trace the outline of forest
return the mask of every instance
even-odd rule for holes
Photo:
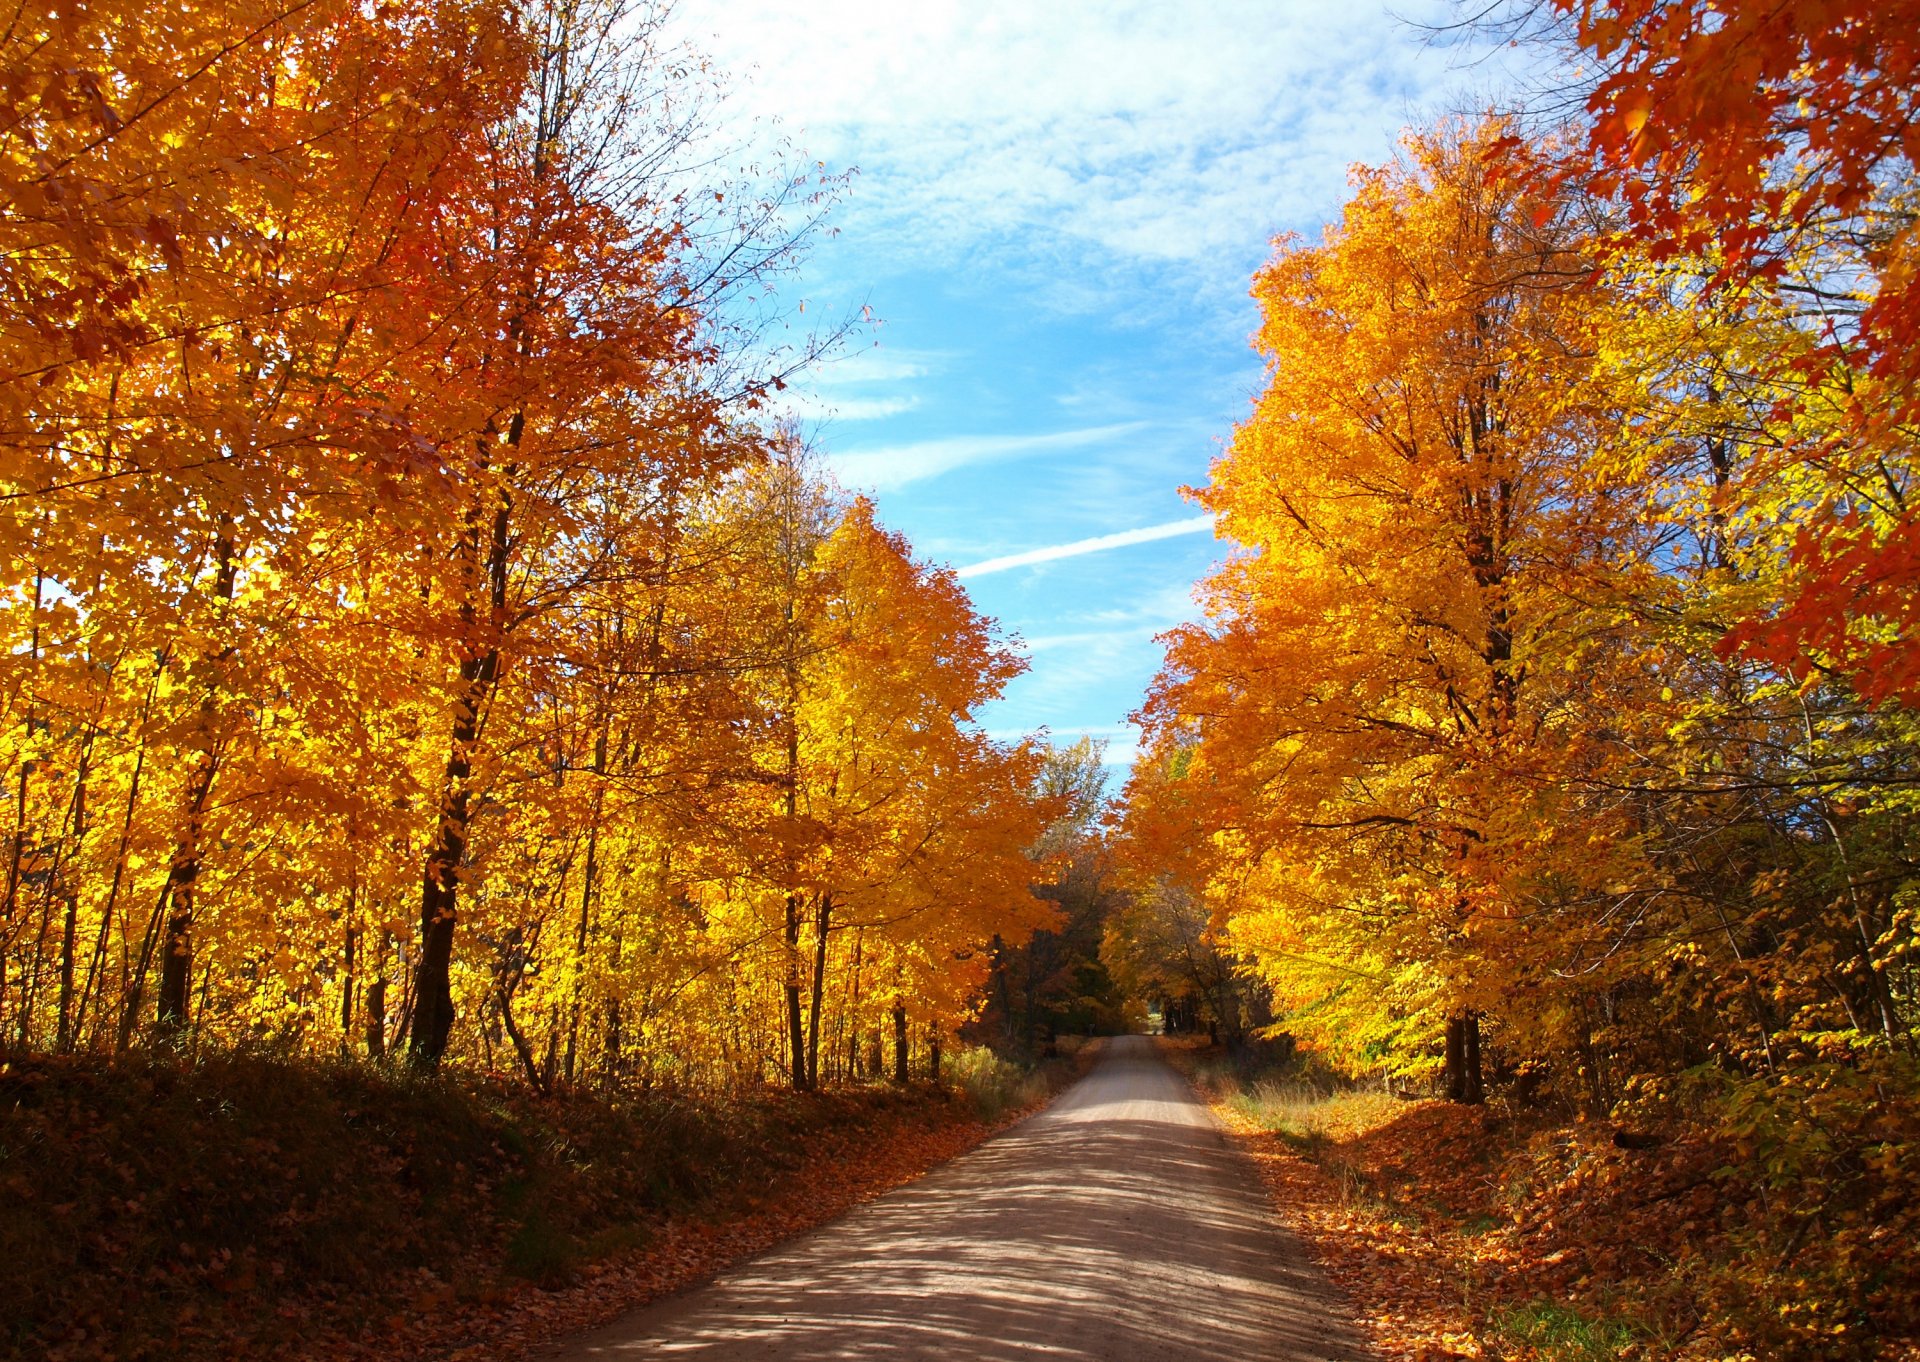
[[[1883,1355],[1884,1336],[1913,1330],[1920,1093],[1916,1091],[1916,725],[1914,442],[1920,411],[1915,9],[1907,5],[1571,4],[1506,9],[1503,21],[1583,46],[1582,118],[1545,129],[1521,115],[1462,118],[1407,132],[1398,158],[1354,172],[1351,201],[1321,241],[1284,240],[1255,283],[1268,381],[1196,496],[1236,551],[1200,588],[1204,620],[1176,631],[1144,713],[1152,744],[1126,792],[1125,836],[1136,874],[1203,903],[1227,950],[1266,986],[1287,1033],[1341,1072],[1610,1125],[1613,1140],[1545,1154],[1534,1169],[1589,1222],[1582,1257],[1621,1256],[1565,1289],[1592,1300],[1633,1274],[1666,1281],[1670,1355]]]
[[[1537,109],[1486,109],[1409,128],[1394,159],[1362,168],[1323,239],[1283,238],[1254,282],[1265,383],[1194,497],[1226,545],[1141,708],[1142,757],[1110,799],[1098,744],[990,738],[979,717],[1028,666],[1017,644],[830,471],[778,398],[837,338],[779,339],[779,292],[842,186],[822,165],[722,176],[699,148],[700,68],[625,5],[463,0],[221,0],[189,8],[17,0],[0,35],[0,1123],[0,1253],[47,1302],[0,1329],[18,1355],[187,1355],[189,1279],[229,1312],[275,1306],[231,1265],[247,1216],[182,1230],[197,1199],[251,1181],[293,1137],[260,1124],[215,1157],[185,1132],[209,1110],[386,1111],[380,1175],[441,1219],[392,1233],[394,1272],[447,1262],[463,1214],[550,1277],[523,1186],[571,1177],[579,1242],[617,1249],[591,1196],[707,1197],[770,1149],[814,1179],[860,1128],[952,1152],[913,1084],[1012,1084],[1071,1063],[1065,1037],[1162,1025],[1344,1093],[1380,1091],[1466,1140],[1445,1157],[1532,1170],[1513,1215],[1588,1226],[1586,1270],[1539,1290],[1645,1323],[1637,1356],[1868,1358],[1920,1337],[1919,724],[1920,535],[1912,454],[1920,425],[1920,4],[1514,0],[1472,21],[1568,54],[1569,83]],[[151,1316],[56,1319],[62,1272],[115,1276],[152,1287]],[[645,1128],[718,1151],[725,1168],[623,1163]],[[110,1253],[34,1203],[53,1184],[122,1227]],[[351,1184],[359,1127],[304,1157]],[[471,1164],[505,1200],[422,1192]],[[347,1294],[349,1249],[308,1269]]]
[[[5,724],[9,840],[0,1025],[22,1049],[111,1054],[144,1043],[354,1052],[516,1071],[530,1084],[725,1086],[780,1075],[801,1089],[939,1045],[979,978],[981,940],[1045,922],[1026,852],[1047,820],[1036,745],[989,743],[971,718],[1023,665],[943,569],[919,562],[764,409],[784,357],[757,349],[737,302],[781,267],[821,186],[775,179],[735,213],[723,185],[695,204],[669,172],[685,140],[664,60],[629,37],[609,48],[618,12],[553,9],[540,32],[510,7],[309,5],[199,9],[158,30],[114,9],[20,15],[8,51]]]

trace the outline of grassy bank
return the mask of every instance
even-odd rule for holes
[[[946,1087],[872,1085],[809,1095],[765,1090],[725,1099],[644,1095],[612,1102],[592,1094],[539,1099],[514,1084],[411,1077],[354,1064],[317,1065],[242,1054],[215,1054],[198,1063],[11,1060],[0,1077],[0,1353],[11,1358],[263,1358],[322,1355],[408,1356],[498,1337],[520,1342],[599,1320],[642,1297],[695,1279],[961,1151],[1071,1075],[1071,1063],[1032,1073],[963,1051]]]
[[[1345,1288],[1382,1356],[1433,1362],[1458,1358],[1506,1359],[1510,1362],[1599,1362],[1604,1359],[1772,1362],[1920,1358],[1914,1241],[1897,1229],[1911,1206],[1868,1208],[1880,1223],[1864,1229],[1854,1187],[1830,1179],[1825,1219],[1795,1233],[1791,1208],[1822,1188],[1791,1185],[1704,1122],[1643,1127],[1494,1102],[1480,1108],[1402,1098],[1295,1067],[1265,1068],[1234,1063],[1219,1051],[1167,1043],[1169,1056],[1184,1068],[1256,1159],[1281,1211]]]

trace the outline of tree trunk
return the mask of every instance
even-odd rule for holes
[[[69,1053],[73,1047],[73,1010],[78,924],[78,888],[64,894],[64,909],[59,962],[59,990],[55,1048],[60,1053]]]
[[[618,1085],[623,1072],[624,1016],[620,1001],[616,996],[607,999],[605,1015],[604,1050],[602,1066],[607,1086],[611,1089]],[[616,976],[623,963],[623,935],[616,915],[609,937],[609,968]]]
[[[857,928],[854,940],[851,975],[846,1013],[846,1027],[848,1076],[850,1080],[858,1080],[861,1076],[860,1050],[861,1042],[859,1011],[864,928]]]
[[[896,1002],[893,1011],[894,1049],[894,1083],[905,1085],[909,1080],[908,1059],[909,1055],[907,1017],[904,1003]]]
[[[98,984],[102,999],[100,1006],[102,1025],[106,1020],[104,969],[110,932],[115,923],[120,894],[126,875],[133,822],[137,808],[149,745],[147,733],[158,686],[172,655],[170,643],[157,658],[137,727],[141,737],[131,777],[110,883],[81,994],[76,1025],[76,1037],[84,1032],[86,1017]],[[140,1002],[125,971],[123,937],[123,969],[121,981],[121,1012],[116,1040],[116,1053],[126,1050]]]
[[[579,1031],[583,1008],[585,963],[598,870],[598,840],[604,805],[604,777],[606,769],[608,741],[604,726],[595,741],[592,769],[595,780],[595,791],[589,828],[579,913],[575,933],[569,1019],[563,1071],[568,1086],[574,1082]]]
[[[193,886],[198,872],[198,827],[192,825],[177,849],[165,888],[165,926],[161,949],[161,974],[156,1013],[156,1028],[163,1038],[177,1037],[187,1027],[189,986],[192,967]],[[209,780],[197,784],[211,785]]]
[[[487,644],[461,662],[462,695],[455,714],[437,825],[423,868],[420,936],[409,1037],[409,1055],[416,1068],[434,1069],[447,1048],[454,1016],[451,994],[451,955],[457,919],[460,874],[468,843],[471,812],[470,780],[482,713],[500,677],[502,654],[499,641],[506,610],[511,500],[503,490],[494,511],[483,570],[490,613],[484,635]],[[471,562],[479,557],[480,508],[476,505],[469,514],[461,548]],[[479,617],[471,586],[460,608],[462,630],[471,647],[478,632]],[[507,447],[517,449],[524,427],[524,415],[516,412],[508,429]]]
[[[808,1084],[802,1010],[799,948],[800,930],[800,893],[790,888],[785,900],[787,955],[786,1004],[791,1087],[804,1091]],[[798,674],[792,635],[797,614],[791,597],[784,606],[788,653],[784,669],[786,710],[785,727],[784,814],[790,828],[798,814],[799,765]],[[790,862],[787,868],[790,885],[797,876],[797,867]]]
[[[63,1054],[74,1049],[76,1034],[74,1003],[77,962],[80,885],[72,867],[82,847],[88,830],[87,792],[93,748],[100,728],[96,716],[83,743],[75,775],[74,790],[67,827],[47,887],[49,896],[60,890],[64,905],[59,964],[59,985],[57,1005],[56,1049]]]
[[[350,1046],[353,1019],[356,982],[355,974],[358,934],[350,924],[346,929],[344,939],[342,992],[340,1018],[342,1051]]]
[[[450,970],[453,940],[457,917],[458,868],[465,852],[468,803],[465,788],[459,788],[443,806],[441,822],[428,855],[423,880],[419,957],[415,973],[415,997],[408,1051],[415,1066],[428,1069],[436,1067],[447,1046],[453,1021]],[[449,765],[468,766],[464,755]],[[454,777],[464,782],[465,770]]]
[[[818,1088],[818,1058],[825,976],[827,965],[827,950],[832,904],[832,893],[821,893],[815,922],[816,938],[814,955],[810,1013],[807,1040],[807,1086],[810,1091]]]
[[[937,1086],[941,1080],[941,1061],[942,1057],[940,1036],[936,1027],[929,1026],[929,1075],[931,1083]]]
[[[799,946],[800,926],[799,895],[790,891],[785,898],[787,948],[785,993],[789,1080],[795,1090],[804,1091],[807,1086],[806,1053]]]
[[[161,946],[161,979],[156,1012],[156,1029],[163,1038],[177,1037],[188,1025],[189,993],[192,972],[195,889],[201,865],[201,834],[205,811],[220,764],[217,710],[220,686],[217,680],[208,686],[202,698],[198,750],[163,896],[166,907],[165,931]],[[214,601],[217,609],[233,600],[237,574],[230,518],[223,516],[215,543]],[[229,647],[219,653],[220,661],[230,660],[234,651]]]
[[[516,1021],[512,1011],[511,997],[520,977],[518,971],[509,976],[504,970],[496,989],[496,1001],[499,1015],[531,1086],[542,1095],[547,1095],[551,1087],[541,1065],[536,1061],[530,1044]]]
[[[377,1061],[384,1059],[386,1051],[386,997],[388,982],[383,974],[374,978],[368,985],[365,996],[365,1012],[364,1023],[366,1047],[369,1057]]]
[[[13,834],[3,900],[0,904],[0,932],[11,938],[13,934],[13,920],[18,902],[27,837],[28,790],[36,763],[23,754],[18,770]],[[36,567],[32,607],[32,622],[30,652],[34,678],[30,685],[22,752],[31,751],[33,738],[38,728],[37,679],[40,649],[40,615],[46,575]],[[23,1049],[27,1038],[31,1015],[31,973],[23,973],[19,1030]],[[4,1009],[6,998],[4,954],[0,952],[0,1009]]]
[[[1447,1098],[1456,1103],[1476,1105],[1485,1101],[1480,1048],[1480,1030],[1478,1013],[1465,1012],[1447,1020],[1445,1036],[1445,1081]]]

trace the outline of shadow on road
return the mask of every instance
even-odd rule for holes
[[[1366,1357],[1332,1292],[1294,1243],[1278,1233],[1256,1175],[1146,1041],[1121,1044],[1051,1109],[920,1182],[868,1205],[834,1225],[763,1257],[707,1288],[635,1314],[563,1352],[566,1359],[660,1356],[776,1359],[780,1362],[866,1358],[1167,1360],[1358,1359]]]

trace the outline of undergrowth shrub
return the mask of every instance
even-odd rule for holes
[[[994,1120],[1006,1112],[1041,1100],[1048,1093],[1050,1082],[1047,1073],[1040,1067],[1020,1064],[1000,1056],[985,1046],[968,1046],[954,1054],[947,1076],[954,1087],[984,1120]]]
[[[1222,1054],[1170,1049],[1211,1095],[1258,1128],[1276,1133],[1322,1169],[1342,1205],[1402,1226],[1412,1223],[1468,1276],[1484,1340],[1501,1355],[1557,1362],[1619,1357],[1677,1362],[1857,1362],[1920,1358],[1920,1089],[1914,1059],[1884,1040],[1817,1034],[1775,1038],[1776,1071],[1746,1074],[1721,1063],[1640,1081],[1606,1119],[1578,1119],[1565,1109],[1495,1100],[1481,1108],[1402,1099],[1372,1089],[1343,1086],[1300,1068],[1253,1072]]]
[[[369,1329],[421,1300],[491,1296],[511,1277],[558,1287],[591,1259],[640,1246],[663,1214],[713,1214],[752,1204],[774,1180],[810,1158],[831,1156],[852,1131],[896,1122],[941,1125],[954,1115],[947,1100],[922,1088],[880,1086],[810,1095],[762,1091],[739,1097],[536,1095],[523,1087],[452,1074],[419,1079],[402,1070],[214,1050],[192,1063],[133,1055],[121,1062],[37,1057],[0,1063],[0,1358],[174,1358],[221,1350],[265,1358],[295,1345],[300,1317],[360,1320]],[[982,1089],[993,1101],[1013,1101],[1026,1081],[992,1073]]]

